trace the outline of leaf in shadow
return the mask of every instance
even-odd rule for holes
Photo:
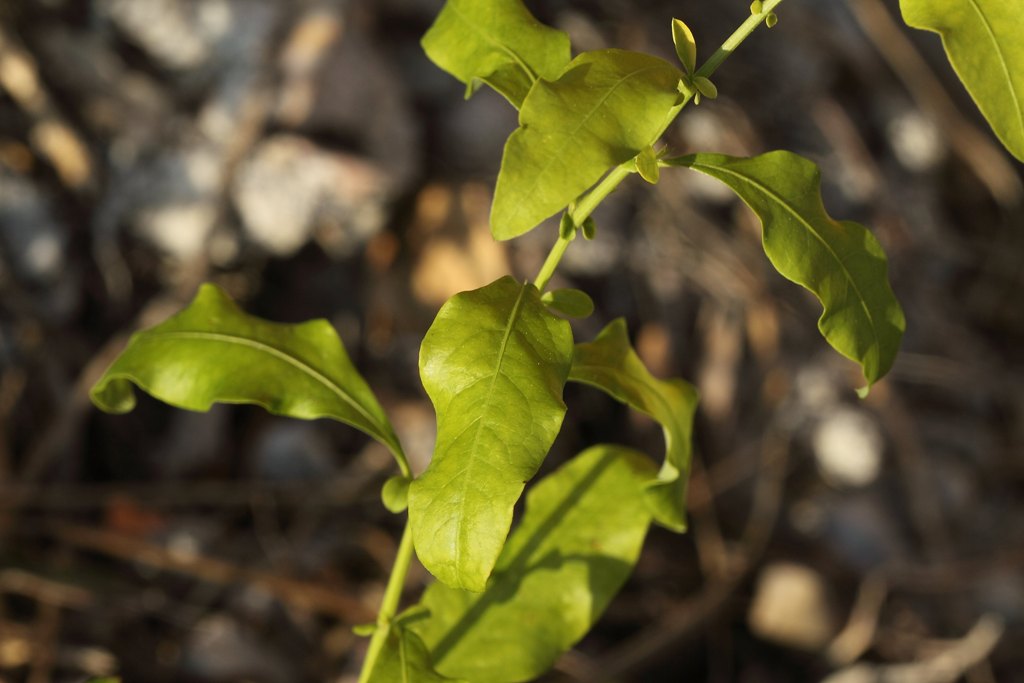
[[[429,647],[437,669],[447,675],[497,683],[530,680],[549,668],[558,657],[584,636],[628,577],[638,557],[651,517],[643,498],[643,485],[654,475],[654,467],[643,454],[621,447],[605,445],[590,448],[538,483],[529,493],[522,522],[510,537],[483,594],[452,589],[439,583],[429,586],[420,605],[430,611],[430,616],[411,625]]]

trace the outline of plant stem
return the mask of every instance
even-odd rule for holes
[[[763,4],[762,12],[758,14],[752,14],[733,32],[701,67],[697,70],[696,75],[710,77],[714,72],[725,60],[767,17],[783,0],[766,0]]]
[[[573,238],[565,238],[560,234],[557,240],[553,246],[533,283],[541,293],[543,293],[567,248]]]
[[[392,620],[397,612],[406,577],[413,554],[411,527],[407,520],[377,617],[377,628],[372,635],[358,683],[368,683],[373,669],[390,633],[392,626]]]
[[[762,12],[750,15],[697,70],[695,75],[706,77],[710,77],[727,58],[750,35],[783,0],[766,0],[763,4]],[[603,200],[627,177],[633,172],[632,159],[615,167],[598,184],[576,201],[570,215],[574,225],[578,227],[586,220]],[[543,292],[558,266],[571,240],[560,235],[543,264],[534,282],[536,287]],[[694,98],[692,93],[670,112],[664,127],[658,137],[668,128],[680,112]]]

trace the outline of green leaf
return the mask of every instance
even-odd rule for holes
[[[652,376],[630,345],[625,320],[617,319],[604,328],[593,342],[577,344],[569,379],[596,387],[629,406],[648,415],[661,424],[666,444],[666,454],[662,467],[655,479],[646,483],[646,500],[655,519],[661,524],[675,531],[686,530],[686,489],[690,468],[693,417],[698,400],[696,389],[681,379],[661,380]]]
[[[524,101],[519,118],[520,127],[512,133],[506,143],[491,213],[492,232],[497,239],[504,240],[521,235],[564,207],[599,180],[606,171],[633,158],[643,149],[653,144],[665,128],[678,98],[677,84],[682,74],[668,62],[652,56],[621,50],[585,52],[573,60],[555,82],[538,81]]]
[[[651,461],[641,454],[622,447],[604,445],[590,448],[531,488],[522,522],[510,537],[484,594],[471,593],[436,584],[429,586],[421,602],[432,616],[409,626],[423,637],[438,670],[448,675],[492,683],[527,681],[543,673],[590,629],[628,577],[638,558],[651,517],[643,501],[642,484],[653,476]]]
[[[1024,34],[1024,3],[1020,0],[900,0],[904,21],[912,27],[939,33],[949,61],[1002,144],[1019,160],[1024,161]]]
[[[565,33],[546,26],[537,21],[519,0],[448,0],[433,24],[421,41],[423,49],[435,64],[472,88],[474,80],[485,82],[519,108],[534,82],[539,78],[554,80],[570,59],[570,42]]]
[[[717,178],[733,189],[763,223],[763,246],[768,257],[780,274],[814,293],[825,308],[817,326],[825,338],[841,354],[859,363],[868,382],[863,393],[889,370],[896,356],[905,326],[904,315],[888,283],[886,257],[876,238],[862,225],[849,221],[836,221],[826,213],[820,193],[820,170],[812,162],[788,151],[775,151],[751,158],[738,158],[715,154],[698,154],[665,161],[672,165],[686,166]]]
[[[384,506],[388,511],[397,514],[404,511],[408,506],[408,491],[411,483],[411,479],[402,475],[398,475],[388,479],[384,484],[382,488],[381,495]]]
[[[699,76],[694,76],[693,83],[694,86],[700,94],[708,99],[716,99],[718,95],[717,88],[711,80],[705,77]]]
[[[379,627],[375,621],[370,623],[365,623],[354,625],[352,629],[353,634],[362,637],[370,637],[376,632]]]
[[[296,325],[273,323],[243,313],[216,285],[203,284],[190,306],[158,326],[134,334],[127,347],[93,387],[89,396],[97,407],[111,413],[131,412],[136,403],[132,383],[161,401],[188,410],[207,411],[213,403],[256,404],[275,414],[301,419],[332,418],[357,428],[389,447],[405,472],[407,468],[404,454],[391,425],[366,382],[352,364],[334,328],[325,320],[315,320]]]
[[[571,362],[573,343],[569,323],[547,311],[535,286],[504,277],[486,287],[454,296],[441,309],[423,341],[420,354],[420,370],[423,384],[438,414],[438,438],[430,467],[409,488],[409,513],[416,553],[425,567],[445,584],[476,591],[482,591],[508,534],[514,506],[528,480],[535,474],[560,428],[565,411],[561,395]]]
[[[684,67],[685,72],[692,75],[696,70],[696,63],[697,51],[694,37],[692,32],[686,24],[680,19],[673,19],[672,24],[672,36],[677,56]]]
[[[642,178],[649,183],[656,184],[660,178],[660,173],[659,160],[655,152],[652,147],[647,147],[636,156],[635,161],[637,171]]]
[[[433,667],[428,649],[418,635],[399,623],[392,623],[383,647],[374,662],[373,667],[367,679],[368,683],[457,683],[457,679],[452,679],[438,673]]]
[[[571,318],[587,318],[594,312],[594,301],[584,292],[577,289],[560,289],[546,292],[542,295],[541,300],[548,308]]]
[[[587,240],[591,240],[595,239],[597,227],[595,222],[592,216],[588,216],[584,221],[581,230],[585,239]]]

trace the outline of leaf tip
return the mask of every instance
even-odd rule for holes
[[[695,72],[696,68],[696,48],[695,39],[691,30],[682,20],[674,18],[672,21],[672,36],[677,56],[684,67],[686,73],[691,74]]]

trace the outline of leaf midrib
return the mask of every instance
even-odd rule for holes
[[[497,360],[490,378],[486,399],[477,417],[473,419],[475,430],[470,442],[470,455],[463,469],[460,481],[464,483],[461,488],[465,489],[474,478],[468,475],[480,460],[477,446],[484,421],[483,416],[490,412],[493,400],[495,383],[501,371],[514,325],[520,313],[528,284],[523,284],[507,319],[502,339],[498,349]],[[454,520],[457,525],[457,539],[455,544],[454,565],[461,570],[461,562],[463,546],[465,542],[466,527],[463,522],[466,518],[465,509],[467,497],[460,494],[457,505],[457,513]]]
[[[325,375],[291,354],[259,341],[236,335],[198,331],[168,331],[150,333],[154,337],[164,337],[234,344],[251,348],[271,355],[287,363],[313,379],[325,387],[352,408],[372,425],[376,426],[382,437],[386,435],[379,429],[376,418],[369,413],[357,402],[339,385]]]
[[[556,159],[561,159],[564,150],[572,145],[567,142],[574,139],[576,135],[620,86],[630,79],[644,72],[664,69],[665,65],[653,65],[640,68],[622,77],[612,86],[608,90],[572,131],[569,136],[561,136],[566,142],[556,147],[555,151],[546,155],[547,161],[533,177],[533,181],[524,193],[526,195],[532,195],[541,183],[541,178],[550,170]],[[520,210],[515,214],[517,218],[522,212],[522,208],[527,203],[519,203]],[[572,69],[567,69],[563,74],[569,73]],[[519,130],[526,130],[522,126]]]
[[[517,64],[524,70],[532,84],[538,80],[538,76],[529,65],[519,54],[503,43],[493,39],[483,27],[473,21],[464,13],[459,9],[458,4],[453,2],[448,5],[457,16],[486,42],[508,55]],[[481,78],[489,76],[491,74],[483,74]]]
[[[723,166],[711,166],[699,163],[692,164],[695,169],[702,165],[706,169],[717,170],[747,182],[778,203],[811,233],[822,245],[839,265],[847,280],[855,292],[860,305],[866,316],[872,331],[874,342],[880,353],[882,344],[874,318],[867,305],[867,301],[845,263],[809,221],[804,218],[795,208],[780,195],[767,186],[753,178],[737,172]]]
[[[977,14],[995,49],[1001,69],[1007,82],[1019,127],[1018,131],[1024,141],[1024,109],[1021,105],[1021,101],[1015,88],[1007,61],[992,26],[977,0],[967,0]]]

